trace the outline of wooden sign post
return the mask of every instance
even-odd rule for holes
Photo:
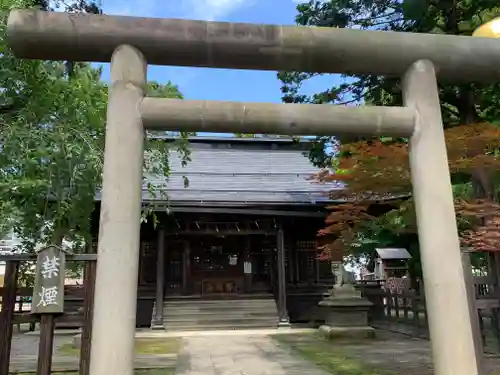
[[[53,339],[54,333],[54,325],[55,315],[64,313],[64,290],[65,268],[65,251],[59,247],[51,245],[39,251],[37,255],[35,282],[33,293],[31,313],[40,315],[40,335],[38,359],[37,375],[51,375]]]

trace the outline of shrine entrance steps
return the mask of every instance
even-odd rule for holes
[[[189,298],[166,299],[164,303],[163,323],[167,331],[188,331],[211,330],[228,330],[261,329],[277,328],[278,322],[278,313],[275,298],[271,295],[262,295],[256,296],[250,295],[244,296]]]

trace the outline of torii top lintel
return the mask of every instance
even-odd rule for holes
[[[149,64],[242,69],[302,71],[333,73],[371,74],[389,76],[401,76],[416,60],[427,59],[433,62],[441,80],[458,83],[473,82],[500,82],[500,39],[477,38],[473,37],[312,27],[286,26],[151,18],[46,12],[35,10],[12,10],[8,22],[8,42],[15,55],[21,58],[80,61],[109,62],[115,47],[124,44],[135,46],[144,54]]]

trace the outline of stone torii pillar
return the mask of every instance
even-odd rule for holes
[[[91,375],[132,375],[135,355],[134,342],[136,323],[137,286],[140,240],[140,226],[143,160],[144,129],[137,108],[143,96],[143,89],[146,83],[146,62],[141,52],[127,44],[116,47],[111,59],[111,82],[109,88],[109,99],[107,113],[106,138],[98,249],[98,258],[96,275],[90,369]]]
[[[475,317],[463,310],[469,307],[467,286],[465,282],[455,213],[450,174],[448,163],[437,80],[434,64],[428,60],[419,60],[410,67],[403,78],[403,99],[406,106],[414,108],[417,114],[415,131],[410,139],[410,164],[421,257],[424,285],[428,322],[434,358],[435,374],[473,373],[481,375],[482,359],[483,353],[477,353],[472,322]],[[452,249],[456,252],[444,262],[436,260],[436,252],[441,249]],[[451,363],[457,359],[463,354],[463,359],[457,361],[463,368],[450,369]],[[443,350],[441,345],[455,345],[457,350]],[[460,314],[448,313],[458,308],[463,309]],[[459,332],[453,332],[453,327],[462,327]],[[450,335],[456,339],[454,344],[450,342]],[[460,305],[455,302],[461,300]]]

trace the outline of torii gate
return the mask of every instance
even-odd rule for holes
[[[410,137],[410,162],[426,297],[436,375],[480,375],[480,353],[476,353],[461,259],[436,78],[455,83],[500,81],[500,41],[493,39],[438,35],[305,27],[265,25],[42,12],[35,10],[13,10],[10,15],[8,25],[8,43],[19,58],[104,62],[111,62],[111,78],[107,115],[106,140],[90,371],[92,375],[132,375],[133,369],[143,156],[144,129],[166,130],[314,135],[378,135]],[[282,70],[398,76],[403,78],[404,107],[345,107],[330,105],[214,102],[148,98],[143,97],[147,63],[155,64],[239,69]]]

